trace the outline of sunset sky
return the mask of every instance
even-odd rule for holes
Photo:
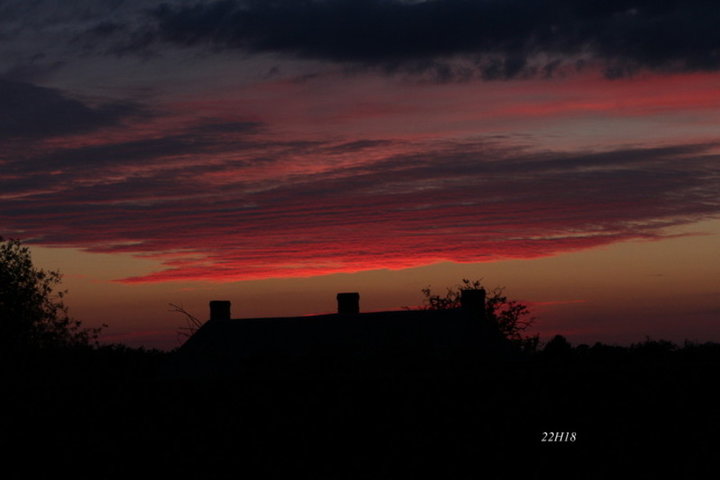
[[[37,266],[62,270],[71,315],[89,326],[108,324],[103,341],[173,349],[183,317],[168,311],[168,303],[180,304],[204,320],[209,299],[232,300],[234,318],[333,312],[337,291],[360,291],[362,310],[390,310],[421,303],[420,289],[430,285],[439,292],[465,278],[478,279],[531,306],[542,338],[561,333],[574,342],[630,343],[650,338],[720,342],[720,6],[712,1],[440,0],[224,0],[220,1],[88,0],[0,0],[0,236],[22,239],[31,246]]]

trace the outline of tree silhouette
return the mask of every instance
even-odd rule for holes
[[[574,352],[572,346],[564,336],[560,335],[556,335],[544,346],[543,353],[546,357],[555,358],[566,358]]]
[[[83,328],[81,322],[71,319],[68,314],[68,308],[63,302],[63,298],[67,291],[57,289],[63,276],[57,271],[47,271],[34,267],[29,249],[16,239],[6,240],[0,236],[0,346],[6,350],[33,348],[88,346],[95,343],[102,328]]]
[[[539,335],[529,336],[523,334],[534,322],[534,317],[530,317],[530,310],[526,305],[514,300],[509,299],[504,293],[504,287],[498,287],[489,291],[482,286],[481,280],[462,279],[462,283],[453,287],[448,287],[445,296],[433,294],[430,286],[421,290],[424,297],[423,309],[438,310],[460,308],[462,290],[486,290],[486,317],[497,326],[499,332],[508,339],[520,345],[524,350],[536,351],[539,341]]]

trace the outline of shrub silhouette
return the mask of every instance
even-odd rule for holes
[[[68,314],[68,309],[63,302],[63,297],[68,292],[57,289],[62,277],[58,271],[47,271],[34,267],[29,249],[16,239],[5,240],[0,236],[0,344],[4,350],[9,351],[17,349],[86,346],[95,343],[101,328],[83,328],[81,322],[71,319]]]

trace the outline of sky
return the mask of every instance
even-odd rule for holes
[[[649,338],[720,342],[720,7],[712,1],[428,0],[172,0],[0,0],[0,235],[30,244],[36,266],[62,271],[71,315],[88,326],[107,324],[102,341],[165,349],[179,346],[184,317],[169,311],[172,302],[205,320],[210,300],[232,300],[234,318],[332,313],[337,291],[359,291],[364,312],[421,305],[421,289],[430,286],[439,293],[469,277],[529,305],[536,319],[534,329],[544,339],[560,333],[574,343],[632,343]]]

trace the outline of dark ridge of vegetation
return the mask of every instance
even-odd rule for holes
[[[116,346],[34,351],[21,359],[4,357],[0,369],[7,403],[0,416],[7,467],[19,461],[27,478],[53,478],[63,472],[102,478],[124,478],[142,473],[172,477],[219,478],[277,478],[300,475],[315,478],[539,478],[654,478],[669,475],[675,478],[699,478],[714,456],[720,416],[714,385],[720,372],[720,344],[677,344],[653,339],[627,347],[598,344],[573,346],[557,336],[536,353],[509,361],[494,361],[464,352],[395,353],[363,357],[336,355],[287,359],[251,358],[227,375],[185,376],[177,369],[176,354]],[[541,442],[546,432],[575,432],[575,442]],[[24,452],[32,452],[37,462],[20,461]]]

